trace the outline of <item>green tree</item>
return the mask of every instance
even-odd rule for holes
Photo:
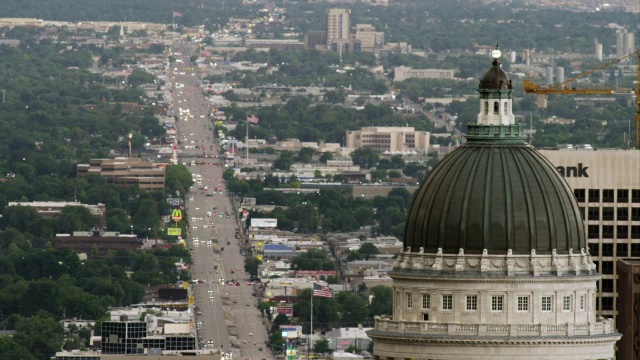
[[[263,262],[256,257],[252,255],[248,255],[245,259],[245,263],[244,268],[246,273],[250,274],[250,275],[252,279],[258,278],[258,268],[262,263]]]
[[[366,260],[369,260],[369,258],[378,254],[379,254],[379,249],[373,244],[369,242],[364,242],[366,243],[362,243],[358,251]]]
[[[373,297],[369,308],[371,317],[382,315],[391,315],[393,307],[393,292],[392,288],[387,286],[382,285],[378,285],[371,288],[370,292]]]
[[[47,359],[53,356],[62,346],[63,328],[51,315],[43,311],[34,316],[23,318],[19,318],[16,324],[16,333],[13,339],[20,345],[28,349],[37,359]]]
[[[337,300],[341,306],[341,323],[345,326],[356,326],[367,321],[369,313],[368,305],[367,301],[357,294],[350,292],[340,292],[337,296]]]
[[[138,205],[138,208],[133,217],[134,231],[141,236],[150,236],[153,230],[158,226],[160,218],[157,211],[156,207],[156,203],[151,199],[142,199]]]
[[[329,152],[324,152],[320,155],[319,162],[326,165],[329,160],[333,160],[333,153]]]
[[[379,155],[377,151],[369,146],[366,146],[361,148],[357,148],[351,155],[354,164],[361,166],[366,168],[375,167],[379,160]]]
[[[98,224],[98,220],[95,216],[91,214],[90,210],[85,207],[79,206],[65,206],[62,210],[60,215],[56,220],[56,230],[60,233],[71,233],[74,231],[87,231],[92,229]]]
[[[33,356],[28,348],[19,344],[10,336],[0,336],[0,353],[4,359],[9,359],[32,360],[36,360],[36,357]]]
[[[335,270],[335,263],[329,259],[328,254],[326,250],[310,249],[308,251],[301,254],[293,259],[291,263],[291,268],[297,270]]]
[[[309,163],[312,161],[312,157],[317,153],[314,149],[306,147],[303,147],[299,150],[298,155],[296,160],[299,162],[305,163]]]
[[[186,194],[187,192],[193,184],[193,179],[191,174],[187,167],[181,164],[175,164],[167,167],[165,173],[165,180],[166,188],[169,194],[175,194],[177,190],[182,194]]]
[[[313,352],[316,354],[328,354],[332,353],[332,348],[331,350],[329,340],[325,339],[321,339],[317,341],[316,341],[313,348]]]

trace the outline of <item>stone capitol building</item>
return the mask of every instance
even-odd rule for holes
[[[374,358],[379,359],[421,359],[428,360],[463,359],[487,360],[492,359],[552,359],[556,360],[615,359],[615,343],[621,338],[612,319],[596,318],[596,283],[600,276],[588,252],[583,220],[573,194],[564,180],[547,159],[525,143],[524,124],[515,124],[512,109],[512,84],[499,62],[500,52],[496,49],[493,53],[492,67],[479,82],[480,108],[476,124],[468,124],[467,141],[441,161],[417,190],[406,222],[404,247],[391,271],[394,295],[392,316],[376,317],[374,329],[367,332],[374,342]]]

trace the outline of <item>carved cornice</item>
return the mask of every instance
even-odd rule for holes
[[[393,266],[393,273],[411,273],[436,274],[450,273],[464,275],[471,274],[496,276],[501,275],[518,277],[525,276],[529,277],[548,276],[562,277],[576,275],[596,275],[596,267],[591,258],[590,254],[584,249],[580,249],[580,253],[574,254],[573,249],[569,249],[569,254],[558,255],[554,249],[551,254],[539,255],[533,249],[529,255],[514,255],[510,249],[506,255],[488,254],[486,248],[481,255],[473,254],[464,254],[464,250],[460,249],[458,254],[443,254],[442,249],[438,249],[437,253],[425,253],[422,247],[419,252],[412,252],[408,249],[400,253],[397,260]]]

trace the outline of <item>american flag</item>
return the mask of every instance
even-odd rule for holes
[[[332,290],[328,287],[324,286],[314,283],[313,286],[313,296],[324,297],[331,298],[332,296]]]
[[[259,122],[259,118],[252,114],[251,114],[247,116],[247,121],[250,123],[257,124]]]

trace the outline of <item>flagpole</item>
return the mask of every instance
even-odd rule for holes
[[[310,356],[310,335],[312,334],[313,330],[313,303],[314,291],[312,288],[311,295],[311,299],[310,318],[310,326],[308,343],[307,356],[307,360],[309,360]]]
[[[250,124],[248,118],[247,121],[246,126],[247,124],[246,133],[246,144],[245,142],[246,150],[246,166],[249,166],[249,160],[248,162],[249,157],[248,146],[248,140],[249,128]]]

